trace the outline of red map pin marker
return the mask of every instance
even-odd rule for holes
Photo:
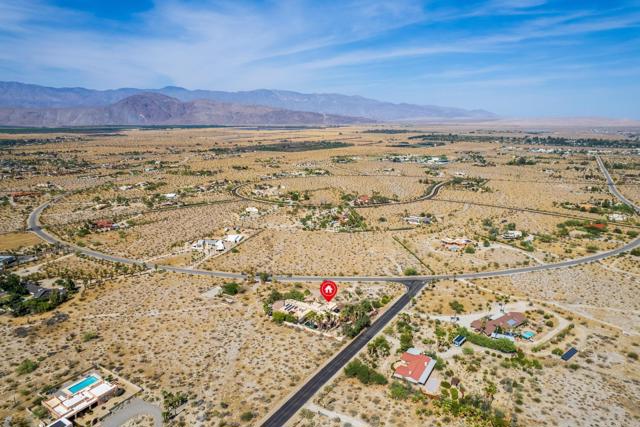
[[[337,293],[338,289],[337,285],[332,281],[328,280],[324,280],[326,281],[323,281],[320,287],[320,292],[327,302],[329,302],[334,298]]]

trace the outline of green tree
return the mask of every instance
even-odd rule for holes
[[[384,336],[380,336],[371,341],[368,345],[368,354],[372,357],[376,359],[390,355],[390,345]]]
[[[345,375],[350,378],[357,378],[361,383],[366,384],[385,384],[388,382],[384,376],[368,366],[359,359],[355,359],[348,363],[344,369]]]
[[[449,304],[456,314],[460,314],[464,312],[464,306],[460,302],[456,300],[452,300]]]
[[[240,289],[240,285],[238,283],[234,282],[229,282],[231,283],[226,283],[222,286],[223,292],[224,293],[230,295],[234,295],[238,294]]]
[[[404,331],[400,336],[400,346],[399,351],[404,352],[413,347],[413,334],[409,331]]]
[[[415,268],[411,267],[407,267],[406,269],[405,267],[404,274],[406,276],[414,276],[418,274],[417,270]]]

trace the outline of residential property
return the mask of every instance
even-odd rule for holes
[[[60,418],[52,423],[47,425],[47,427],[64,427],[73,426],[73,423],[66,418]]]
[[[112,230],[118,227],[114,224],[112,221],[105,219],[101,219],[96,221],[92,224],[96,231],[102,232]]]
[[[431,219],[430,217],[422,216],[410,216],[403,218],[403,220],[412,225],[430,224],[431,223]]]
[[[31,296],[35,299],[48,299],[53,291],[56,290],[61,294],[59,295],[64,295],[67,291],[63,288],[45,288],[40,286],[35,282],[26,282],[25,287]]]
[[[433,156],[411,155],[403,155],[393,154],[395,155],[386,156],[380,159],[382,161],[389,161],[397,163],[415,163],[433,165],[445,165],[449,163],[448,159],[444,156]]]
[[[25,197],[34,197],[39,195],[41,193],[35,192],[23,191],[19,191],[17,192],[12,192],[10,193],[10,197],[15,200]]]
[[[195,242],[191,245],[191,249],[205,252],[216,251],[225,251],[225,246],[223,240],[211,239],[200,239]]]
[[[17,258],[15,256],[11,255],[0,255],[0,270],[2,270],[12,265],[17,262]]]
[[[358,206],[367,205],[371,203],[371,200],[369,196],[367,195],[359,195],[354,201],[354,205]]]
[[[464,238],[453,239],[447,238],[442,238],[441,241],[444,247],[452,251],[457,251],[461,250],[474,243],[470,239]]]
[[[228,234],[225,240],[228,242],[230,242],[236,244],[240,242],[244,237],[243,235],[239,234],[230,234],[229,236]]]
[[[508,230],[503,234],[503,238],[507,240],[513,240],[521,238],[523,234],[522,231],[516,230]]]
[[[524,313],[516,312],[509,312],[493,319],[491,316],[476,320],[471,323],[471,328],[478,332],[484,333],[485,335],[490,336],[495,332],[501,333],[502,332],[510,331],[526,323],[527,319]]]
[[[177,198],[178,197],[176,193],[165,193],[167,194],[163,194],[163,196],[165,199],[172,200]]]
[[[436,361],[427,356],[422,354],[417,348],[412,348],[401,355],[401,360],[395,368],[393,377],[406,380],[412,383],[424,385],[435,368]]]
[[[618,222],[622,222],[627,220],[627,216],[623,214],[617,213],[613,213],[608,215],[608,219],[611,221]]]
[[[245,213],[249,215],[255,215],[259,214],[259,212],[258,208],[254,207],[248,207],[245,209]]]
[[[272,305],[272,312],[281,312],[289,314],[295,317],[298,323],[304,323],[308,320],[311,313],[321,314],[324,318],[323,320],[313,319],[313,323],[318,322],[331,325],[336,323],[340,309],[337,303],[333,302],[327,303],[319,303],[315,301],[301,301],[290,299],[276,301]]]
[[[53,418],[59,421],[62,419],[72,420],[89,410],[105,402],[117,393],[118,387],[103,379],[99,373],[95,372],[91,373],[81,378],[62,387],[50,397],[46,399],[42,402],[43,406],[49,411]],[[61,426],[69,425],[62,422]]]
[[[252,191],[254,195],[262,197],[271,197],[279,195],[281,190],[284,190],[286,187],[283,185],[273,186],[269,184],[261,184],[257,184]]]

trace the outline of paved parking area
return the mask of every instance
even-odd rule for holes
[[[155,427],[162,427],[163,425],[161,409],[157,406],[137,398],[133,398],[112,414],[106,417],[101,424],[102,427],[119,427],[130,419],[140,415],[149,415],[153,417]]]

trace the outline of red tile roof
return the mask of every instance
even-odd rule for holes
[[[495,331],[497,327],[507,330],[514,328],[523,324],[526,320],[525,314],[518,312],[509,312],[498,318],[493,320],[478,319],[472,322],[471,327],[475,330],[483,332],[487,335],[491,335]]]
[[[355,203],[358,204],[366,204],[370,203],[370,197],[366,195],[361,195],[356,199]]]
[[[10,193],[10,196],[14,198],[24,197],[29,196],[35,196],[39,194],[38,192],[20,191],[16,192],[14,192]]]
[[[418,382],[425,371],[431,359],[427,356],[420,354],[416,355],[405,352],[401,357],[403,363],[396,367],[395,374],[398,376],[404,377],[408,379],[412,379],[414,382]]]
[[[101,219],[103,220],[99,220],[95,221],[94,225],[98,228],[110,228],[113,226],[113,222],[109,220]]]
[[[600,223],[591,223],[593,224],[589,224],[588,227],[597,229],[602,230],[606,228],[606,224]]]

